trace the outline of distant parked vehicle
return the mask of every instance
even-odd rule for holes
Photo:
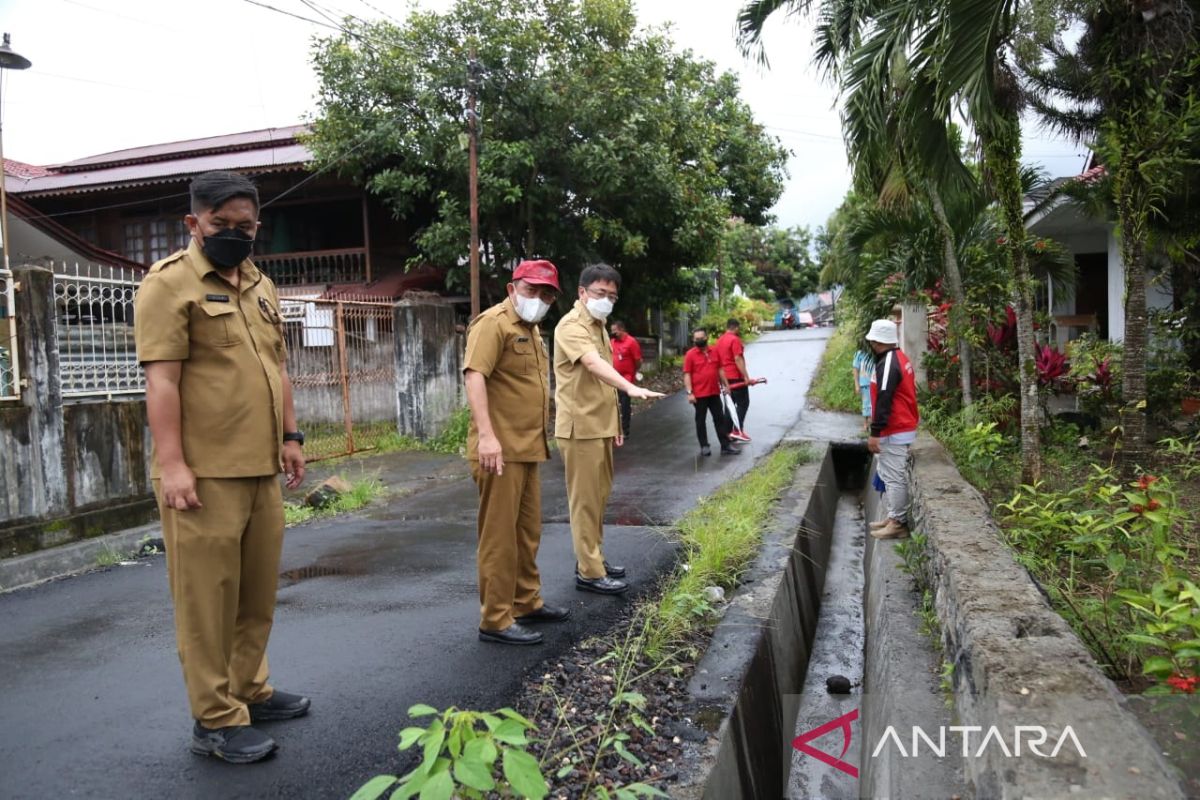
[[[801,328],[807,328],[815,326],[813,315],[809,312],[796,312],[796,327]]]

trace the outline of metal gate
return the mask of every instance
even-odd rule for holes
[[[396,410],[397,403],[394,306],[390,303],[349,300],[305,300],[281,298],[281,311],[285,321],[285,337],[288,348],[288,370],[292,383],[298,426],[306,433],[305,456],[311,461],[377,448],[383,442],[397,439]]]

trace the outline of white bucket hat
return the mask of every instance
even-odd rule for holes
[[[866,337],[867,341],[877,342],[883,344],[898,344],[898,336],[897,327],[895,323],[889,320],[883,319],[878,319],[873,322],[869,332]]]

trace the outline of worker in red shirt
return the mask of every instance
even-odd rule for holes
[[[723,455],[736,455],[740,452],[733,447],[728,436],[729,430],[720,397],[720,392],[727,389],[728,383],[718,354],[708,347],[708,337],[705,329],[696,329],[693,333],[693,348],[686,352],[683,365],[684,382],[688,400],[695,408],[695,425],[702,456],[711,456],[707,432],[706,413],[711,413],[720,443],[720,450]]]
[[[631,383],[638,383],[640,379],[638,375],[643,358],[641,348],[636,338],[629,334],[624,323],[619,320],[613,320],[610,324],[610,342],[612,349],[613,366],[619,374]],[[618,389],[618,400],[620,408],[620,421],[624,437],[628,439],[630,434],[631,402],[629,395]]]
[[[729,390],[737,415],[732,421],[733,428],[729,435],[730,439],[743,442],[751,442],[750,438],[745,432],[744,426],[746,414],[750,403],[748,385],[750,380],[744,358],[744,345],[740,337],[740,321],[732,318],[727,321],[725,333],[720,336],[713,347],[721,361],[725,376],[729,383],[741,383],[741,386]]]
[[[879,539],[908,538],[908,468],[909,448],[916,438],[920,419],[913,367],[904,353],[898,349],[898,326],[890,320],[876,320],[865,338],[875,353],[876,367],[870,383],[873,413],[867,445],[869,451],[877,455],[877,471],[886,488],[887,514],[886,519],[870,523],[870,536]]]

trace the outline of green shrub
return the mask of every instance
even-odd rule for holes
[[[854,355],[859,346],[849,329],[840,326],[828,341],[808,396],[817,405],[828,410],[841,411],[861,415],[861,398],[852,373]]]

